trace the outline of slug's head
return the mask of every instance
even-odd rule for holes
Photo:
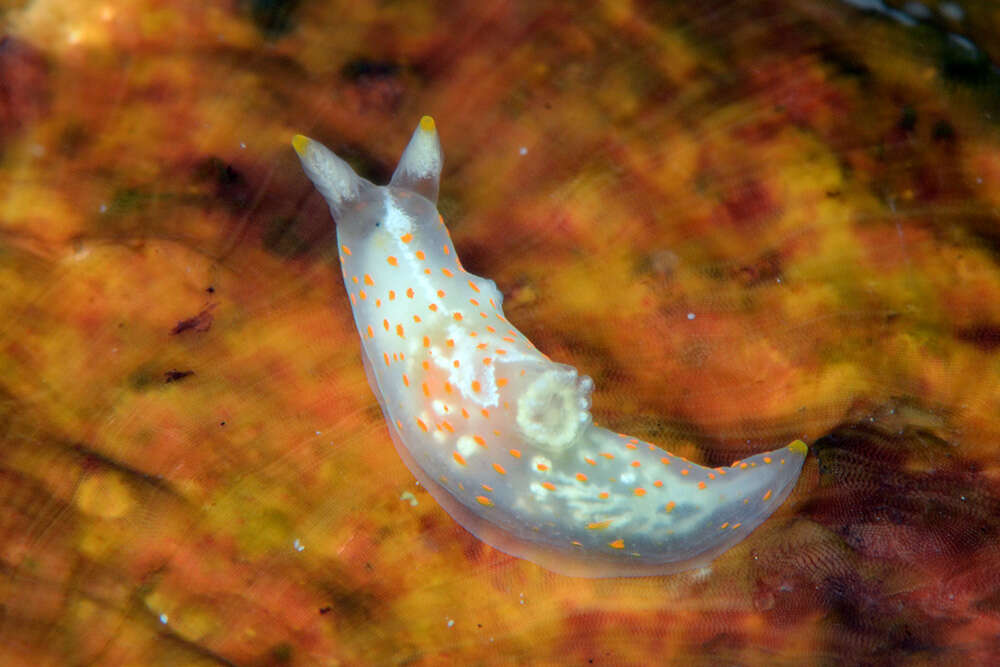
[[[302,135],[295,135],[292,144],[307,175],[327,201],[333,216],[338,222],[351,214],[382,202],[384,198],[384,189],[357,175],[350,165],[320,143]],[[418,125],[396,168],[389,185],[390,192],[396,196],[407,193],[417,194],[428,200],[433,208],[437,200],[440,174],[443,164],[443,158],[434,121],[430,116],[424,116]]]

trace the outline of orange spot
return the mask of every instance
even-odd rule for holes
[[[422,390],[425,396],[430,396],[430,392],[428,384],[425,382],[423,383],[422,384]]]
[[[352,276],[352,280],[355,284],[359,284],[359,278],[356,276]]]
[[[588,523],[586,527],[589,530],[603,530],[607,528],[612,524],[612,520],[610,519],[604,521]]]
[[[367,333],[369,338],[373,338],[374,337],[374,333],[372,327],[369,325],[367,328]]]
[[[443,274],[447,277],[451,277],[454,275],[453,274],[450,270],[446,268],[442,268],[441,270]]]
[[[502,475],[506,475],[506,470],[499,464],[494,462],[493,466],[494,470],[498,473]]]
[[[505,386],[508,382],[508,380],[504,378],[498,378],[496,381],[497,387],[501,388]]]
[[[430,268],[426,268],[425,270],[424,268],[424,273],[428,275],[432,274],[431,273],[431,269]]]
[[[481,505],[489,507],[489,506],[493,506],[493,502],[488,498],[480,495],[475,498]]]
[[[601,499],[605,499],[609,498],[609,493],[607,492],[602,492],[598,495]]]
[[[412,288],[408,288],[406,292],[407,297],[412,299],[414,296],[414,291]]]
[[[438,310],[438,306],[437,305],[432,303],[428,307],[432,312],[436,312]]]
[[[769,464],[773,461],[772,460],[770,457],[764,457],[763,460],[764,463]]]
[[[374,286],[374,282],[372,278],[369,274],[365,274],[364,276],[364,280],[365,284],[370,286]]]
[[[415,323],[419,323],[423,321],[422,320],[419,316],[415,315],[414,314],[413,319]]]
[[[479,293],[480,289],[470,280],[471,281],[468,281],[469,286],[477,293]]]
[[[510,337],[503,337],[502,339],[505,341],[513,343],[516,342],[515,339],[514,339]]]
[[[489,412],[487,409],[483,408],[482,410],[481,408],[481,413],[484,417],[488,419],[489,417]]]
[[[422,362],[422,366],[424,370],[429,370],[429,363],[426,359]]]
[[[387,261],[390,265],[394,266],[398,266],[398,261],[396,257],[392,256],[387,256]]]
[[[599,455],[609,460],[610,460],[614,459],[614,455],[609,453],[600,453]]]
[[[454,428],[450,423],[446,421],[442,421],[441,426],[445,429],[452,433],[454,433]]]
[[[714,474],[712,473],[708,473],[708,478],[712,480],[713,480],[716,478]]]
[[[483,364],[488,366],[491,362],[493,360],[489,357],[484,357],[483,360]]]
[[[488,325],[487,324],[486,329],[487,331],[491,333],[495,333],[497,331],[492,326]]]
[[[637,496],[641,496],[639,497],[646,495],[646,490],[640,487],[634,489],[634,494]]]
[[[475,435],[474,434],[473,439],[480,447],[486,448],[486,444],[485,440],[481,436]]]
[[[662,488],[663,486],[663,482],[660,480],[655,480],[653,484],[654,484],[654,486],[658,488]]]
[[[415,254],[416,258],[419,260],[424,260],[425,258],[425,253],[422,251],[418,250]]]
[[[458,312],[453,313],[453,318],[457,321],[461,321],[463,318],[462,314]]]
[[[454,339],[447,339],[446,342],[447,346],[452,348],[455,347],[455,343]]]
[[[494,351],[498,354],[503,355],[507,353],[506,350],[502,349],[497,349]]]
[[[575,478],[580,482],[587,482],[588,478],[585,474],[581,473],[576,473]]]
[[[665,508],[665,512],[668,513],[672,512],[675,507],[676,507],[676,503],[673,501],[671,501],[666,504]]]
[[[396,328],[396,332],[399,337],[404,338],[404,330],[401,324],[397,324]]]
[[[698,488],[701,489],[705,489],[706,487],[706,483],[703,481],[702,481],[698,483]]]
[[[408,375],[404,374],[403,373],[402,378],[404,385],[408,387],[409,385]]]
[[[458,368],[460,367],[460,360],[456,359],[453,362],[453,367]]]
[[[381,301],[380,299],[376,299],[376,303],[375,301],[376,307],[380,307],[381,305]]]
[[[490,486],[485,484],[480,485],[484,490],[488,492],[492,492],[494,491],[493,487]]]
[[[609,546],[616,549],[624,549],[625,545],[623,539],[619,539],[615,541],[608,543],[608,547]]]
[[[670,465],[670,461],[667,457],[663,457],[659,460],[665,465]]]
[[[466,465],[465,459],[461,456],[461,454],[456,451],[457,452],[453,452],[453,457],[455,461],[461,465]]]
[[[627,443],[626,446],[627,449],[633,450],[637,449],[636,445],[629,443]]]
[[[349,256],[352,254],[350,249],[347,245],[343,245],[341,246],[343,253]]]
[[[536,464],[536,466],[539,471],[546,471],[550,468],[548,466],[542,463],[540,463]]]
[[[452,392],[452,388],[450,383],[446,382],[444,384],[444,388],[447,394]]]
[[[461,413],[464,418],[468,419],[470,416],[467,410],[463,407],[461,410]]]
[[[401,241],[405,243],[409,243],[411,242],[413,238],[412,234],[408,233],[404,233],[400,238]]]
[[[772,492],[773,491],[769,490],[764,494],[763,499],[764,501],[768,500],[772,495]]]
[[[473,392],[478,392],[481,390],[481,386],[479,382],[477,381],[472,381],[471,386]]]
[[[479,302],[475,299],[469,299],[470,304],[476,306],[480,305],[479,304]]]
[[[729,526],[729,522],[724,522],[720,527],[720,529],[724,529],[728,527]]]
[[[437,290],[437,292],[436,293],[439,298],[443,298],[444,297],[446,293],[442,290]]]
[[[389,324],[387,319],[384,319],[383,322],[383,326],[386,331],[390,330],[389,329]]]
[[[541,486],[550,491],[555,491],[556,488],[555,485],[550,482],[542,482]]]
[[[416,421],[419,426],[426,432],[428,431],[428,427],[427,426],[420,418],[416,418]]]
[[[521,454],[520,450],[514,449],[510,449],[512,450],[509,450],[510,455],[514,457],[515,458],[521,458]]]
[[[636,468],[641,466],[641,463],[638,461],[634,461],[629,465]]]
[[[686,476],[689,475],[690,471],[686,469],[681,471],[682,476]]]
[[[390,362],[389,357],[387,353],[383,353],[385,363],[388,367],[390,364]]]
[[[447,244],[445,244],[441,247],[443,248],[443,252],[445,255],[449,255],[450,253],[450,249]]]
[[[354,294],[352,294],[351,293],[350,298],[352,305],[356,305],[356,298]]]

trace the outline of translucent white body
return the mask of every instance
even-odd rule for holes
[[[595,426],[589,412],[592,381],[572,367],[548,360],[503,316],[502,296],[492,281],[463,271],[443,221],[435,208],[442,157],[433,121],[426,116],[417,128],[389,185],[380,188],[357,176],[346,163],[318,143],[298,135],[293,142],[307,174],[327,200],[336,221],[343,274],[361,339],[364,364],[399,454],[416,477],[457,522],[492,546],[560,573],[576,576],[636,576],[674,572],[704,565],[749,534],[781,504],[796,483],[807,449],[801,442],[721,468],[705,468],[675,456],[654,445]]]

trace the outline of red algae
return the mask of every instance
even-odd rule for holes
[[[556,3],[390,4],[277,3],[276,13],[183,0],[125,5],[35,1],[3,10],[9,33],[0,44],[0,301],[5,317],[0,333],[0,564],[3,568],[0,661],[6,664],[436,664],[510,662],[603,664],[698,663],[989,663],[1000,631],[999,379],[1000,303],[1000,137],[995,124],[998,17],[989,2],[962,2],[959,20],[934,15],[917,30],[840,3],[615,3],[570,9]],[[447,150],[441,209],[468,270],[497,279],[508,318],[542,349],[596,378],[595,420],[715,467],[801,436],[812,449],[797,491],[770,521],[704,571],[636,580],[583,581],[562,577],[493,550],[455,525],[400,464],[366,383],[326,207],[299,172],[287,140],[298,130],[323,139],[367,178],[385,181],[415,120],[434,114]]]

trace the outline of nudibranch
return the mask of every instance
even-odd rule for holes
[[[433,118],[422,117],[387,186],[377,186],[356,174],[347,163],[318,142],[297,134],[292,142],[307,175],[326,200],[336,224],[341,267],[360,339],[364,366],[399,454],[416,478],[457,522],[491,546],[561,574],[590,577],[639,576],[676,572],[705,565],[753,531],[785,500],[798,478],[808,448],[801,441],[718,468],[701,467],[647,442],[595,426],[590,414],[591,379],[570,366],[551,361],[504,317],[502,295],[493,281],[464,270],[436,205],[443,157]]]

